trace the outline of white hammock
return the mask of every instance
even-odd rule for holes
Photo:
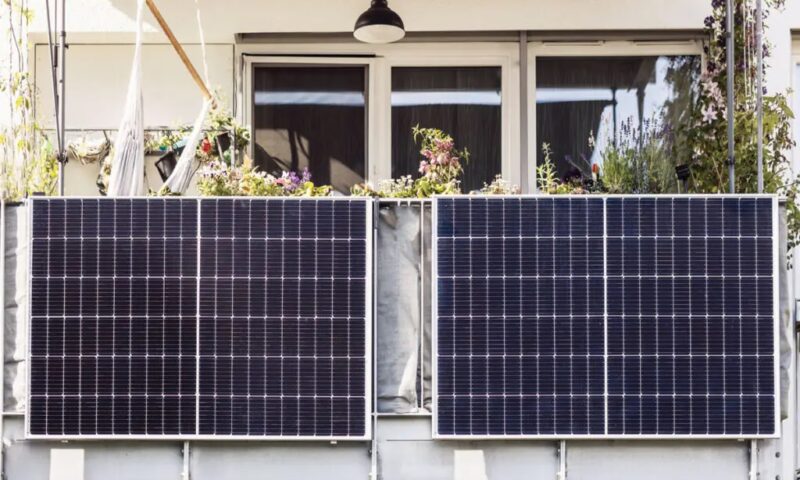
[[[144,194],[144,138],[141,83],[142,81],[141,62],[142,32],[144,0],[137,0],[137,22],[136,39],[133,63],[122,120],[114,144],[114,151],[109,182],[108,195],[112,197],[125,196],[136,196]]]
[[[204,102],[200,113],[196,119],[189,137],[174,170],[164,184],[169,193],[174,194],[184,194],[190,185],[193,176],[196,170],[195,166],[196,162],[196,152],[198,145],[204,134],[203,126],[206,117],[213,103],[213,99],[207,98]],[[206,48],[200,13],[199,0],[195,0],[196,6],[196,17],[198,26],[204,72],[205,85],[209,84],[208,68],[206,54]]]
[[[173,171],[163,185],[168,189],[168,193],[175,194],[184,194],[188,188],[195,171],[196,155],[196,151],[201,140],[205,134],[203,127],[204,122],[212,104],[212,100],[206,99],[203,104],[202,110],[195,121],[193,128],[186,142],[185,146]]]

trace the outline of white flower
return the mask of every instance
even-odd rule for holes
[[[717,119],[717,112],[713,105],[705,105],[701,110],[702,118],[704,123],[710,123]]]

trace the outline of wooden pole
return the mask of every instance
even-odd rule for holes
[[[207,100],[214,101],[213,96],[202,78],[188,57],[185,51],[175,36],[156,6],[153,0],[146,0],[146,4],[172,45],[185,66]]]

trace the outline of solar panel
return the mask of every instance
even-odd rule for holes
[[[208,199],[201,203],[200,347],[200,435],[218,435],[282,437],[368,437],[368,385],[367,385],[369,330],[369,253],[368,202],[361,200],[288,200]]]
[[[32,202],[30,368],[28,421],[30,434],[46,436],[93,435],[182,435],[195,433],[196,399],[196,241],[184,241],[197,236],[197,201],[187,200],[36,199]]]
[[[579,196],[567,197],[525,196],[521,197],[445,197],[435,200],[434,322],[435,376],[434,436],[439,437],[493,438],[592,437],[766,437],[778,434],[776,382],[777,282],[777,199],[769,196]]]
[[[34,199],[32,203],[30,360],[28,434],[33,437],[306,438],[354,439],[369,438],[368,397],[370,311],[371,201],[336,199]]]
[[[606,209],[607,228],[608,382],[608,429],[610,434],[701,435],[723,435],[740,436],[776,433],[775,326],[776,321],[775,234],[775,199],[769,198],[717,196],[706,198],[608,198]]]

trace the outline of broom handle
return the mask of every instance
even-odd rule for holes
[[[207,100],[213,100],[213,96],[187,55],[183,48],[176,38],[155,4],[153,0],[146,0],[146,4],[154,16],[163,31],[167,37],[185,66]]]

